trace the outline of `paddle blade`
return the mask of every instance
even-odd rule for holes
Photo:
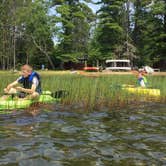
[[[60,98],[65,97],[69,95],[69,92],[65,90],[59,90],[54,92],[50,95],[55,98]]]

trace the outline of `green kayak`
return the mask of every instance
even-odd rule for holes
[[[56,98],[51,96],[52,93],[49,91],[43,91],[43,92],[38,99],[33,100],[31,99],[21,99],[19,98],[13,99],[9,97],[7,100],[1,99],[0,100],[0,112],[3,112],[3,110],[7,110],[18,109],[28,108],[30,106],[34,103],[52,103],[58,101],[60,101],[60,98]]]

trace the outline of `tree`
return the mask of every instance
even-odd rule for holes
[[[16,14],[17,10],[16,5],[19,5],[20,0],[15,1],[11,1],[7,0],[5,1],[1,1],[0,6],[1,11],[0,16],[1,17],[0,26],[1,31],[0,32],[1,39],[0,44],[1,45],[0,49],[1,63],[2,69],[8,68],[9,66],[13,65],[14,70],[15,68],[16,50]],[[12,62],[11,60],[12,58]]]
[[[47,66],[53,69],[58,66],[63,65],[64,62],[77,62],[79,59],[88,58],[90,64],[110,58],[125,58],[129,59],[133,62],[137,61],[137,65],[148,65],[165,68],[166,64],[166,58],[165,54],[166,50],[166,0],[101,0],[96,2],[102,6],[95,16],[92,11],[88,6],[86,2],[93,2],[93,0],[51,0],[47,1],[43,0],[28,0],[24,1],[20,0],[0,0],[0,67],[2,69],[12,69],[24,63],[30,63],[39,68],[43,63]],[[56,44],[52,41],[56,39]],[[54,10],[54,12],[49,12]]]
[[[54,18],[48,14],[49,7],[49,3],[42,1],[37,1],[39,0],[34,1],[28,0],[24,1],[20,0],[15,0],[11,1],[7,0],[0,3],[1,12],[0,15],[1,16],[0,27],[1,28],[0,35],[2,37],[0,41],[1,44],[0,49],[0,64],[4,70],[7,66],[9,69],[12,65],[15,70],[15,64],[29,62],[37,64],[43,61],[47,63],[47,60],[54,69],[54,63],[53,65],[51,57],[54,47],[52,38],[56,31],[56,27],[54,22]]]
[[[91,9],[84,3],[83,3],[78,0],[65,0],[63,1],[59,1],[54,4],[58,5],[56,8],[56,12],[60,15],[59,19],[59,23],[61,23],[61,27],[62,29],[59,38],[59,43],[58,47],[59,57],[62,61],[62,62],[67,61],[78,61],[78,58],[83,57],[88,51],[88,44],[90,36],[90,33],[91,23],[94,19],[94,16]]]
[[[24,14],[20,17],[20,23],[24,26],[22,27],[23,35],[22,37],[26,40],[26,46],[25,46],[27,54],[34,54],[33,57],[35,54],[35,49],[45,56],[47,59],[52,69],[55,69],[55,67],[50,56],[52,53],[54,47],[53,44],[52,38],[54,34],[55,32],[56,34],[56,26],[55,28],[53,17],[48,15],[48,11],[49,7],[47,3],[43,3],[42,1],[35,1],[28,6],[27,5],[26,12],[24,8],[20,9],[25,11],[23,12],[19,11]],[[33,53],[32,51],[33,49]]]
[[[138,54],[141,58],[140,59],[140,64],[143,65],[148,64],[153,66],[153,64],[162,59],[164,60],[164,54],[166,46],[165,39],[165,30],[164,25],[165,19],[164,19],[166,11],[165,10],[166,2],[162,0],[157,1],[153,1],[149,0],[150,1],[144,1],[136,0],[135,3],[135,25],[133,33],[133,39],[136,45],[138,50]]]

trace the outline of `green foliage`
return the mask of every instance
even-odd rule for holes
[[[61,101],[65,104],[71,104],[82,103],[85,107],[92,108],[100,108],[100,106],[110,106],[111,109],[113,105],[120,106],[122,103],[122,106],[128,105],[132,100],[136,105],[136,101],[142,103],[142,100],[151,102],[157,99],[149,96],[142,96],[134,94],[131,94],[121,89],[119,85],[126,84],[136,84],[137,81],[135,76],[129,75],[115,75],[96,77],[97,78],[92,77],[88,77],[82,76],[78,74],[63,74],[58,75],[58,73],[54,72],[46,71],[48,72],[39,72],[42,77],[42,86],[43,90],[49,90],[52,92],[63,89],[69,91],[69,95]],[[157,88],[161,90],[161,96],[158,101],[165,103],[166,99],[166,88],[165,90],[166,77],[158,76],[149,76],[148,79],[149,83],[152,87]],[[14,73],[5,72],[5,73],[0,71],[1,77],[4,81],[0,84],[0,88],[1,92],[6,85],[18,77],[18,73],[12,74]]]
[[[114,57],[115,53],[115,49],[117,45],[122,45],[123,42],[125,38],[124,33],[124,29],[121,21],[123,4],[122,0],[114,1],[102,1],[103,3],[98,15],[99,21],[98,25],[96,29],[95,41],[98,42],[96,50],[99,50],[100,54],[101,56],[102,54],[102,59],[105,59]]]
[[[158,0],[160,1],[154,1],[153,5],[149,0],[149,4],[142,3],[145,1],[140,2],[141,7],[143,8],[138,7],[136,8],[135,23],[138,26],[135,26],[134,35],[134,40],[136,45],[138,49],[138,53],[141,58],[140,59],[140,63],[144,65],[144,64],[148,64],[152,66],[156,63],[160,61],[160,60],[164,60],[166,48],[166,42],[165,44],[166,38],[166,31],[165,24],[166,20],[165,15],[166,13],[165,8],[166,10],[166,2],[162,0]]]
[[[58,47],[59,50],[61,55],[58,57],[61,57],[61,60],[65,61],[69,60],[72,61],[76,61],[77,59],[78,58],[83,57],[86,53],[87,55],[88,46],[88,42],[90,37],[89,34],[91,26],[90,25],[94,18],[93,14],[91,10],[85,3],[81,3],[80,1],[76,1],[72,0],[73,1],[66,0],[66,1],[56,8],[56,12],[61,15],[60,16],[60,23],[62,23],[62,30],[60,35],[61,37],[61,41]],[[66,59],[63,58],[66,57]]]
[[[0,0],[0,68],[5,69],[16,68],[17,64],[30,63],[39,68],[43,64],[52,69],[63,67],[63,63],[70,61],[75,62],[88,56],[88,60],[90,65],[97,61],[104,61],[111,58],[129,59],[135,64],[139,66],[144,65],[148,65],[165,68],[166,62],[166,58],[165,54],[166,50],[166,0],[102,0],[98,1],[90,0],[51,0],[47,1],[43,0],[37,0],[33,1],[29,0],[24,1],[20,0],[10,1],[12,0]],[[94,14],[88,4],[91,3],[100,5],[100,9]]]
[[[49,62],[52,68],[53,68],[52,62],[49,56],[53,50],[54,47],[53,46],[52,36],[54,36],[55,35],[57,30],[54,24],[54,20],[53,17],[48,15],[48,8],[47,4],[40,3],[42,2],[40,1],[35,1],[34,3],[30,4],[31,5],[26,8],[27,9],[26,12],[19,11],[22,13],[23,13],[21,18],[20,16],[20,20],[21,24],[24,24],[25,28],[25,29],[24,33],[27,40],[26,45],[27,43],[26,49],[27,47],[27,52],[31,53],[33,55],[30,61],[30,63],[32,59],[32,64],[35,59],[39,58],[42,61],[38,61],[39,64],[45,63],[49,65]],[[33,51],[34,52],[31,52],[32,48],[34,48]],[[33,57],[36,55],[38,55],[38,57]],[[45,61],[43,57],[46,56]],[[26,16],[29,15],[29,17]]]

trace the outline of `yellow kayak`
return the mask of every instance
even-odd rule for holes
[[[145,88],[139,87],[135,87],[132,85],[123,85],[122,88],[123,89],[129,92],[130,93],[141,95],[151,96],[155,97],[159,97],[160,95],[160,89]]]

